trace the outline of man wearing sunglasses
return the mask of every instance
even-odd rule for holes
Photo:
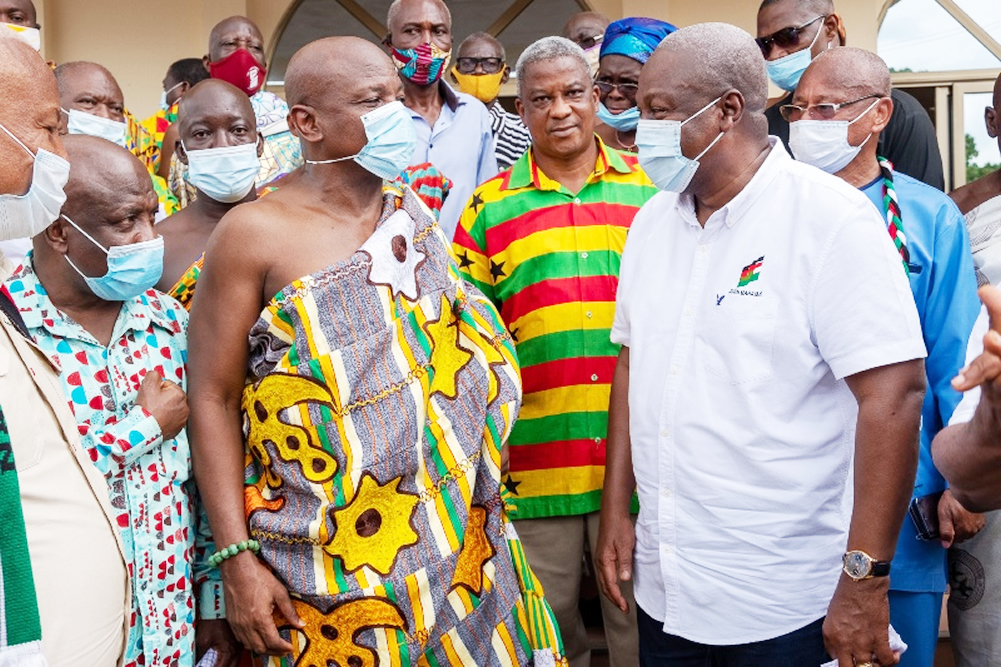
[[[506,62],[506,53],[502,44],[493,36],[486,32],[478,32],[470,35],[459,46],[456,62],[451,71],[451,76],[461,92],[475,97],[487,106],[491,119],[491,127],[495,143],[495,154],[499,170],[505,170],[521,157],[531,144],[531,135],[518,115],[506,111],[497,99],[501,86],[509,80],[510,69]]]
[[[926,506],[939,534],[928,534],[918,512],[904,522],[893,561],[889,595],[891,623],[909,647],[899,663],[907,667],[933,667],[942,601],[947,582],[946,551],[951,544],[970,538],[984,526],[983,517],[966,512],[953,496],[932,460],[931,443],[936,434],[947,424],[961,397],[949,384],[965,363],[967,342],[979,311],[974,270],[965,222],[957,207],[945,194],[898,171],[877,150],[878,139],[893,114],[888,67],[876,54],[859,49],[840,46],[816,57],[805,72],[793,96],[793,103],[781,106],[782,115],[790,124],[790,144],[796,158],[836,175],[866,194],[881,214],[901,257],[901,268],[907,272],[928,353],[925,364],[927,388],[923,403],[919,461],[913,495],[915,508]]]
[[[779,137],[788,149],[789,123],[779,114],[781,105],[790,103],[800,78],[812,60],[825,51],[846,43],[846,30],[831,0],[763,0],[757,15],[757,42],[766,61],[769,77],[775,85],[790,93],[766,111],[770,134]],[[879,140],[879,154],[889,158],[897,169],[940,190],[944,190],[944,175],[934,127],[926,111],[914,97],[900,90],[892,90],[893,113]]]

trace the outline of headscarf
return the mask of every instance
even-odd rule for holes
[[[600,48],[600,57],[607,55],[623,55],[645,64],[654,50],[666,36],[677,30],[676,26],[666,22],[655,19],[643,17],[629,17],[612,22],[607,28]]]

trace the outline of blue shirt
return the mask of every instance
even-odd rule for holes
[[[482,103],[470,95],[453,91],[446,83],[440,82],[440,89],[445,102],[433,127],[416,111],[409,109],[419,141],[411,159],[411,166],[429,162],[453,182],[441,210],[438,222],[451,242],[463,210],[476,187],[498,173],[490,114]]]
[[[910,257],[910,284],[921,322],[928,355],[925,361],[927,387],[923,405],[920,438],[920,454],[913,496],[919,497],[946,489],[945,481],[932,462],[931,441],[948,421],[962,396],[949,383],[965,363],[967,341],[980,310],[975,273],[964,218],[952,200],[940,191],[902,173],[894,171],[894,184],[900,205],[902,225]],[[946,589],[947,553],[937,540],[927,542],[916,539],[916,530],[911,518],[905,517],[891,571],[892,590],[919,592],[942,592]],[[883,180],[879,178],[862,189],[884,217]]]

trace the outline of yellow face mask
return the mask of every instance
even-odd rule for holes
[[[506,68],[496,73],[479,75],[473,74],[463,74],[459,72],[457,66],[453,66],[451,71],[457,82],[460,91],[473,96],[485,104],[493,102],[498,96],[501,84]]]

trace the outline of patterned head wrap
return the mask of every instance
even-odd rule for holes
[[[654,50],[666,36],[677,30],[676,26],[666,22],[655,19],[643,17],[627,17],[610,24],[606,30],[600,51],[600,57],[616,54],[628,57],[645,64]]]

